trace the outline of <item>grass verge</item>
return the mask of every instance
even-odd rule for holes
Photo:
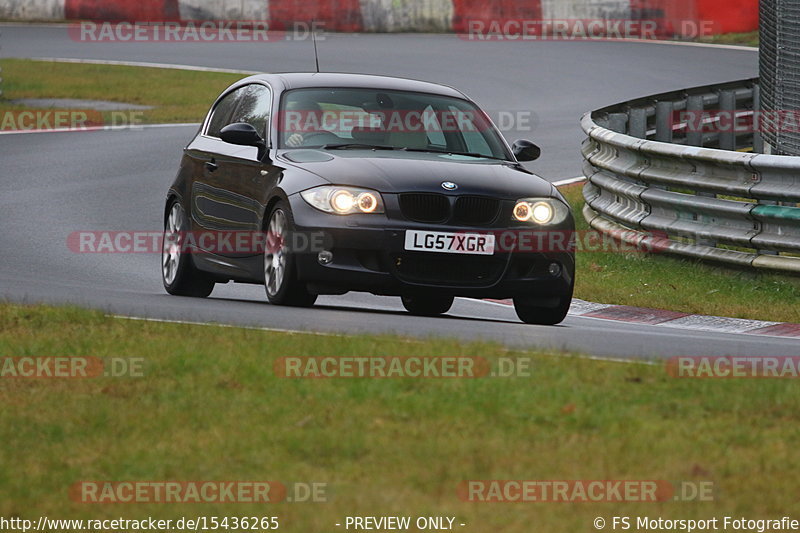
[[[15,59],[2,59],[0,63],[3,74],[3,93],[0,99],[0,112],[11,111],[28,111],[29,107],[11,104],[9,100],[28,99],[67,99],[100,100],[154,107],[137,113],[144,123],[169,123],[200,122],[217,96],[228,86],[245,75],[155,68],[49,62]]]
[[[729,45],[737,45],[753,47],[759,47],[759,31],[752,31],[754,32],[736,33],[732,33],[710,36],[699,39],[699,42],[714,44]]]
[[[761,320],[800,323],[800,307],[796,304],[800,298],[800,278],[775,274],[738,270],[722,266],[716,266],[673,256],[635,253],[590,252],[578,254],[578,273],[576,277],[576,297],[596,302],[666,309],[689,313]],[[588,230],[589,226],[581,214],[584,203],[582,193],[583,183],[561,189],[575,211],[578,231]]]
[[[78,380],[0,378],[0,461],[0,516],[28,518],[171,518],[205,516],[279,516],[284,531],[335,531],[346,515],[452,516],[472,529],[512,532],[547,531],[589,531],[594,517],[645,516],[671,518],[709,518],[713,516],[781,516],[796,505],[795,481],[788,473],[800,468],[794,438],[800,436],[796,420],[800,390],[792,380],[680,380],[668,377],[662,365],[624,364],[527,352],[510,352],[498,346],[439,340],[418,342],[389,337],[329,337],[228,328],[126,321],[83,310],[4,305],[0,307],[0,356],[54,356],[139,357],[145,361],[143,378],[102,378]],[[328,503],[228,504],[85,504],[71,501],[67,488],[81,480],[134,481],[269,480],[328,483]],[[465,503],[456,496],[459,482],[473,479],[580,480],[657,480],[714,482],[714,502],[527,504]],[[322,355],[479,356],[495,361],[503,356],[531,358],[530,377],[467,379],[278,379],[272,371],[276,357]]]

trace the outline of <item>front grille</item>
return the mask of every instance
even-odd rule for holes
[[[496,220],[501,210],[501,202],[497,199],[475,196],[463,196],[456,199],[452,213],[450,198],[442,194],[424,193],[407,193],[400,195],[399,200],[401,212],[406,219],[424,223],[441,223],[450,222],[458,225],[481,226],[488,226]]]
[[[450,286],[490,286],[497,282],[503,274],[505,269],[506,259],[496,256],[471,256],[408,252],[394,257],[394,264],[396,272],[399,278],[406,282]]]
[[[459,197],[456,202],[454,212],[454,221],[459,224],[478,226],[489,225],[496,220],[500,210],[500,202],[496,199],[472,196]]]
[[[411,193],[407,194],[401,194],[399,200],[401,212],[405,218],[413,221],[425,223],[441,223],[447,221],[450,215],[450,204],[449,200],[446,196],[438,194]]]

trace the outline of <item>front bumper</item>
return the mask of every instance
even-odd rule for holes
[[[574,254],[568,251],[521,251],[505,248],[490,256],[479,256],[405,251],[405,231],[410,230],[480,233],[517,230],[521,228],[474,228],[425,224],[390,219],[383,215],[361,215],[339,216],[323,213],[310,206],[297,194],[289,198],[297,233],[325,237],[314,240],[332,254],[332,261],[324,265],[319,260],[320,246],[306,250],[298,249],[295,255],[299,280],[307,283],[311,291],[321,294],[340,294],[350,291],[370,292],[378,295],[397,296],[417,293],[442,294],[465,297],[503,299],[515,297],[548,298],[571,295],[574,281],[575,263]],[[558,264],[558,275],[553,275],[550,270],[552,264]],[[569,225],[558,229],[572,231],[571,219]]]

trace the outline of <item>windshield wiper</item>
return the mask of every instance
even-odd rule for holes
[[[450,155],[457,156],[462,156],[495,160],[503,161],[511,163],[513,162],[503,158],[470,152],[463,152],[444,150],[414,148],[402,148],[403,151],[412,152],[433,153]]]
[[[321,146],[320,149],[326,150],[345,149],[359,149],[382,150],[397,150],[397,148],[390,146],[378,145],[374,145],[359,143],[342,143],[338,144],[326,144]]]

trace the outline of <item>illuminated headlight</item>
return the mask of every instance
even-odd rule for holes
[[[380,194],[374,191],[348,187],[330,186],[321,186],[301,192],[302,198],[312,206],[324,212],[342,215],[347,215],[361,213],[384,213],[384,208]]]
[[[569,208],[560,201],[553,199],[545,199],[530,198],[519,200],[516,204],[513,211],[513,219],[519,222],[531,222],[541,225],[554,225],[562,223],[569,215]]]

